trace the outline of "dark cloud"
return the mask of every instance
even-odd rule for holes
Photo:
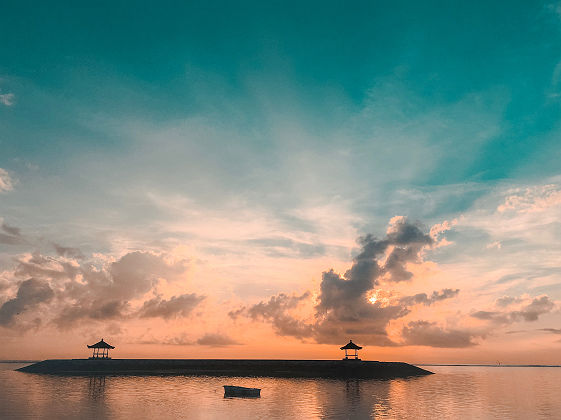
[[[6,281],[8,280],[0,279],[0,291],[7,289],[10,287],[10,282]]]
[[[112,300],[97,299],[90,301],[82,301],[78,303],[64,306],[53,320],[53,323],[61,329],[68,329],[72,327],[80,321],[85,319],[103,321],[121,319],[126,317],[129,306],[128,302],[116,299]]]
[[[551,312],[555,307],[554,302],[550,300],[548,296],[542,296],[533,299],[529,304],[522,306],[522,308],[518,310],[504,311],[478,311],[471,314],[472,317],[482,320],[490,321],[497,324],[511,324],[515,322],[524,321],[528,322],[537,321],[541,315]],[[522,300],[519,298],[501,298],[497,304],[501,306],[509,305]]]
[[[515,311],[511,313],[515,318],[519,317],[527,321],[534,321],[538,320],[539,316],[551,312],[555,308],[555,304],[550,300],[548,296],[543,296],[539,298],[534,298],[530,304],[526,306],[520,311]]]
[[[48,302],[54,297],[54,293],[50,286],[46,281],[42,281],[37,279],[32,278],[22,282],[19,287],[15,298],[6,301],[0,308],[0,325],[5,326],[9,326],[13,324],[17,315],[18,315],[33,308],[42,303]]]
[[[3,222],[0,226],[0,244],[9,245],[18,245],[26,243],[21,234],[20,229],[16,227],[11,226]]]
[[[349,335],[351,332],[365,343],[374,342],[380,345],[395,345],[387,338],[386,329],[387,325],[391,320],[401,318],[410,312],[408,305],[400,302],[394,304],[370,303],[367,296],[380,282],[382,276],[389,281],[396,282],[410,279],[411,275],[406,268],[407,263],[419,263],[419,254],[423,248],[432,244],[433,240],[429,235],[424,233],[420,225],[411,223],[404,217],[396,217],[391,220],[386,237],[380,240],[369,234],[358,239],[361,249],[349,270],[342,276],[331,270],[323,273],[316,311],[316,322],[314,326],[315,340],[321,343],[332,343],[340,341],[341,337]],[[380,258],[390,249],[385,265],[381,265]]]
[[[500,312],[494,311],[478,311],[471,314],[472,317],[483,320],[495,320],[500,319],[502,323],[503,322],[508,322],[509,317]]]
[[[159,339],[153,338],[143,338],[139,340],[134,342],[133,344],[147,344],[154,345],[152,344],[163,345],[178,345],[182,346],[187,345],[192,345],[196,343],[191,339],[185,333],[177,336],[163,338]]]
[[[21,236],[21,232],[19,228],[7,225],[4,221],[0,227],[0,229],[8,234],[15,236]]]
[[[296,308],[300,303],[309,299],[311,295],[309,291],[299,296],[282,294],[272,297],[266,302],[261,302],[248,308],[244,307],[235,311],[230,311],[229,316],[234,319],[242,315],[246,316],[254,320],[263,320],[271,323],[276,333],[282,336],[293,336],[299,338],[307,338],[311,336],[313,332],[312,326],[291,316],[288,310]]]
[[[402,335],[405,345],[415,345],[445,348],[462,348],[474,346],[478,343],[472,341],[479,336],[467,330],[453,329],[446,329],[439,326],[435,323],[421,320],[419,321],[409,322],[402,330]]]
[[[540,328],[542,329],[538,329],[538,330],[546,332],[553,334],[561,334],[561,329],[551,328]]]
[[[60,327],[69,327],[83,319],[115,319],[124,317],[128,313],[129,301],[140,297],[154,288],[162,278],[171,279],[185,271],[187,267],[185,261],[174,263],[168,263],[161,255],[136,251],[127,254],[111,264],[105,269],[101,269],[87,265],[80,265],[81,283],[76,280],[65,283],[63,293],[65,300],[72,299],[77,302],[66,306],[55,320],[56,324]],[[154,299],[145,303],[139,314],[146,316],[171,316],[172,310],[181,310],[186,311],[187,306],[180,308],[181,304],[188,305],[188,298],[178,297],[173,300],[165,301]]]
[[[496,301],[496,305],[500,307],[506,307],[512,304],[519,303],[523,300],[519,297],[504,296],[502,297],[497,299]]]
[[[144,338],[134,343],[137,344],[147,344],[170,345],[182,345],[180,346],[202,345],[212,347],[224,347],[234,345],[238,345],[242,344],[238,342],[226,335],[218,333],[208,333],[196,340],[189,338],[187,334],[185,333],[176,336],[161,338]]]
[[[239,345],[240,343],[225,335],[220,334],[216,333],[210,333],[203,336],[196,341],[196,344],[214,347],[223,347],[233,345]]]
[[[140,296],[153,288],[161,278],[166,278],[170,279],[186,271],[188,263],[184,260],[171,264],[165,261],[163,257],[154,253],[136,251],[126,254],[117,261],[112,263],[108,271],[108,281],[106,285],[107,292],[113,296],[119,297],[123,299],[129,299]]]
[[[425,293],[422,293],[411,296],[407,296],[400,299],[401,303],[406,305],[411,306],[415,304],[422,304],[428,306],[436,302],[451,298],[457,296],[460,290],[458,289],[451,289],[447,288],[440,291],[434,291],[430,296]]]
[[[79,259],[83,259],[85,258],[80,249],[72,247],[65,247],[54,243],[52,244],[57,254],[57,255],[65,257]]]
[[[77,249],[54,245],[60,257],[45,256],[37,252],[19,259],[14,272],[15,278],[25,278],[32,277],[52,286],[56,304],[50,306],[51,320],[59,329],[70,328],[85,320],[119,320],[137,316],[167,318],[187,315],[204,298],[191,294],[176,296],[166,300],[159,296],[144,302],[140,310],[134,310],[129,301],[138,299],[156,288],[161,281],[172,281],[185,272],[188,266],[186,260],[174,262],[167,261],[164,256],[148,252],[131,252],[111,263],[99,263],[99,261],[85,261],[81,252]],[[8,310],[15,303],[6,302]],[[4,318],[9,317],[6,311]]]
[[[312,339],[319,343],[333,344],[341,342],[342,337],[352,336],[363,343],[385,346],[400,345],[389,339],[386,330],[390,321],[404,317],[410,313],[410,307],[417,304],[431,305],[436,302],[451,298],[458,294],[459,289],[444,289],[428,295],[424,293],[413,296],[407,296],[393,302],[376,300],[369,302],[369,295],[382,280],[392,282],[402,281],[410,279],[411,275],[406,268],[406,264],[419,262],[419,253],[427,246],[432,245],[433,241],[429,235],[424,233],[420,225],[409,223],[405,217],[395,217],[390,223],[386,237],[379,239],[370,234],[359,238],[360,250],[354,259],[351,267],[342,276],[331,269],[323,273],[313,321],[306,322],[290,314],[291,310],[310,297],[309,292],[299,296],[290,296],[282,293],[263,302],[229,313],[234,318],[243,315],[255,320],[263,320],[271,323],[277,334],[297,337],[301,339]],[[384,264],[381,260],[389,251],[389,255]]]
[[[405,267],[407,262],[413,260],[412,255],[414,252],[414,250],[410,248],[393,248],[395,249],[391,252],[386,261],[385,268],[386,272],[390,273],[393,281],[397,282],[402,281],[406,281],[411,279],[413,275],[411,272],[407,271]]]
[[[366,294],[379,284],[379,278],[387,272],[391,281],[401,281],[410,279],[412,274],[406,270],[406,263],[418,262],[419,252],[426,246],[432,244],[432,239],[428,234],[424,234],[419,225],[409,223],[405,217],[393,218],[385,238],[380,240],[371,235],[367,235],[358,239],[361,248],[350,269],[342,276],[331,270],[323,273],[317,309],[321,314],[331,310],[348,312],[368,304]],[[393,247],[384,266],[380,266],[379,259],[391,245]]]
[[[193,310],[205,297],[193,293],[191,294],[185,294],[177,296],[174,296],[167,300],[158,296],[143,303],[143,305],[137,314],[142,318],[153,317],[161,317],[165,319],[188,316]]]

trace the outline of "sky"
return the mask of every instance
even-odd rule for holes
[[[8,2],[0,15],[0,359],[33,359],[89,356],[86,346],[103,338],[115,347],[113,357],[330,359],[343,357],[339,347],[351,340],[363,346],[362,359],[424,363],[561,363],[561,3],[549,2],[340,1],[278,2],[97,2],[89,6],[66,2]]]

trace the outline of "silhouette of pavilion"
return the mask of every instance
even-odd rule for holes
[[[346,351],[345,352],[345,358],[342,360],[360,360],[358,357],[358,350],[362,349],[362,347],[357,345],[350,340],[349,343],[339,349]],[[354,350],[354,354],[348,354],[349,349],[350,350]]]
[[[108,344],[108,343],[104,342],[103,338],[98,342],[92,345],[87,345],[88,348],[93,349],[93,353],[92,357],[89,358],[91,359],[110,359],[109,355],[109,351],[110,349],[114,349],[115,347]],[[101,356],[99,353],[101,348]]]

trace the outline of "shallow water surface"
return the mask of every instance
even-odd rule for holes
[[[387,380],[345,380],[266,378],[233,378],[198,376],[106,376],[78,377],[29,374],[13,371],[23,364],[0,363],[0,419],[132,419],[181,419],[363,419],[376,418],[409,419],[429,418],[436,419],[504,419],[561,418],[561,367],[494,367],[432,366],[427,368],[437,374],[418,378]],[[222,386],[227,384],[262,388],[260,399],[224,398]]]

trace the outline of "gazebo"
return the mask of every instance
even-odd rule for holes
[[[109,354],[109,349],[114,349],[115,347],[110,345],[103,340],[103,338],[98,342],[92,345],[87,345],[88,348],[93,349],[93,353],[92,357],[89,358],[91,359],[109,359],[111,358],[107,355]],[[100,356],[100,348],[102,353]]]
[[[362,347],[357,345],[350,340],[349,343],[339,349],[346,351],[345,352],[345,358],[342,360],[360,360],[358,357],[358,350],[362,349]],[[354,350],[354,354],[351,353],[349,356],[348,351],[350,350]]]

